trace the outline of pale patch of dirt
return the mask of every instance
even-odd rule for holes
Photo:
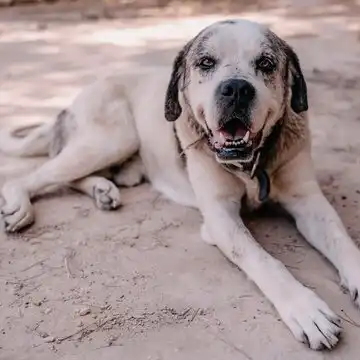
[[[286,264],[296,277],[316,290],[344,320],[344,340],[332,354],[314,353],[296,342],[268,302],[252,283],[214,248],[201,242],[199,232],[201,219],[198,212],[174,204],[158,195],[147,185],[123,191],[125,204],[119,211],[108,213],[98,211],[88,197],[66,190],[40,198],[36,203],[37,223],[24,233],[12,236],[0,235],[0,360],[164,359],[209,360],[251,359],[312,360],[324,358],[354,360],[360,357],[360,313],[352,305],[348,296],[341,293],[336,273],[323,258],[306,244],[288,220],[275,217],[250,218],[249,226],[266,249]],[[204,26],[223,17],[219,15],[168,18],[160,13],[147,17],[123,16],[112,20],[84,21],[76,10],[60,12],[49,6],[3,9],[0,13],[1,124],[47,121],[72,99],[79,89],[100,74],[170,63],[179,46]],[[360,192],[360,102],[360,14],[355,2],[309,1],[294,5],[278,1],[269,3],[259,12],[250,7],[237,8],[237,16],[244,16],[267,23],[289,40],[299,53],[309,86],[314,159],[321,184],[327,196],[341,215],[352,236],[358,241],[360,234],[359,210]],[[23,160],[0,157],[0,182],[36,166],[41,160]]]

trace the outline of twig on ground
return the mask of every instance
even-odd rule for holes
[[[72,270],[71,269],[71,262],[74,258],[76,254],[76,251],[73,249],[68,249],[67,252],[64,257],[64,262],[66,270],[68,274],[68,278],[75,278],[76,276]]]
[[[191,318],[189,319],[188,324],[192,323],[196,317],[199,313],[201,309],[199,308],[195,310]]]
[[[67,335],[63,337],[59,338],[56,339],[56,343],[60,344],[61,343],[72,338],[77,335],[82,334],[81,338],[82,338],[91,334],[96,331],[101,329],[110,322],[119,319],[120,315],[115,315],[111,317],[102,321],[103,322],[97,321],[96,321],[90,324],[85,327],[80,329],[74,333]]]
[[[42,265],[49,257],[45,258],[36,262],[29,266],[19,271],[21,272],[25,272],[29,270],[38,265]]]

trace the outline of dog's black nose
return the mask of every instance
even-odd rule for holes
[[[255,96],[255,90],[254,86],[247,81],[242,79],[230,79],[221,83],[219,87],[219,94],[224,100],[231,101],[235,101],[236,105],[245,106],[249,104],[253,100]]]

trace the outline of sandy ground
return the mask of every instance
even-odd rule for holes
[[[124,191],[125,206],[117,212],[107,213],[98,211],[88,197],[66,190],[40,198],[36,203],[37,221],[34,227],[19,235],[9,236],[0,233],[0,360],[52,360],[131,359],[135,360],[270,359],[279,360],[360,359],[360,313],[340,290],[336,273],[299,235],[287,219],[265,215],[248,219],[248,225],[268,251],[284,262],[298,279],[316,290],[343,319],[344,337],[340,346],[332,353],[314,353],[295,341],[274,310],[253,284],[215,249],[202,242],[199,235],[200,216],[197,212],[171,203],[145,185]],[[148,65],[169,63],[179,46],[204,26],[223,17],[219,15],[167,18],[163,16],[140,18],[129,16],[110,21],[81,21],[78,12],[60,14],[51,7],[1,9],[0,20],[1,124],[47,121],[69,102],[82,86],[90,82],[98,74],[141,68]],[[359,182],[360,168],[360,12],[353,2],[302,2],[301,5],[286,7],[284,2],[272,3],[258,12],[245,7],[239,15],[269,24],[295,47],[301,58],[309,87],[315,164],[323,189],[342,217],[353,237],[360,239],[360,186]],[[0,181],[36,166],[41,160],[21,160],[0,157]]]

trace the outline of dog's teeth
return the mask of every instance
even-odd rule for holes
[[[246,143],[247,143],[250,137],[250,131],[247,131],[245,135],[242,140]]]

